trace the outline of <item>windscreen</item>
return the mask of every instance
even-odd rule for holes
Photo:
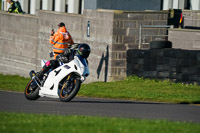
[[[84,66],[87,67],[88,66],[86,60],[86,59],[79,55],[76,55]]]

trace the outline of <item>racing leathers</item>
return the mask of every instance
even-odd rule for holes
[[[46,62],[41,71],[37,73],[37,77],[41,80],[43,79],[43,75],[49,71],[54,69],[58,67],[59,67],[61,62],[63,63],[67,63],[74,59],[74,57],[76,54],[76,50],[70,49],[65,50],[62,54],[60,54],[55,58],[57,59],[50,60]]]

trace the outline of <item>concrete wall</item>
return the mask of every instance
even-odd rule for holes
[[[0,26],[0,69],[1,73],[17,74],[27,76],[29,71],[32,69],[36,69],[36,61],[38,42],[38,18],[33,16],[21,15],[13,14],[9,14],[5,12],[0,12],[0,19],[1,17]]]
[[[194,27],[200,27],[200,11],[199,10],[197,11],[189,11],[183,10],[182,13],[183,11],[184,21],[184,26],[187,27],[187,26]]]
[[[38,11],[38,16],[33,16],[13,14],[8,14],[4,12],[0,12],[1,23],[0,26],[0,48],[1,53],[0,60],[0,73],[17,74],[24,76],[28,76],[28,72],[33,69],[38,71],[41,69],[40,64],[40,60],[43,59],[49,60],[49,50],[53,49],[49,42],[49,38],[52,27],[57,31],[57,24],[60,22],[64,22],[68,30],[76,43],[84,42],[90,44],[92,51],[89,60],[89,65],[91,74],[87,80],[87,82],[100,81],[110,81],[124,79],[126,76],[126,51],[131,48],[138,49],[139,35],[139,26],[142,24],[150,25],[167,24],[167,12],[128,12],[109,10],[84,10],[83,15],[46,11]],[[152,34],[166,34],[166,29],[143,29],[143,33]],[[146,41],[151,41],[155,37],[149,36]],[[88,23],[90,22],[89,35],[88,37]]]
[[[94,68],[91,72],[91,73],[90,77],[92,81],[112,81],[113,79],[111,71],[112,67],[111,58],[112,60],[111,54],[112,56],[112,48],[113,42],[112,38],[113,34],[113,25],[114,11],[101,11],[89,10],[85,10],[83,14],[83,25],[82,29],[83,33],[83,41],[93,46],[92,48],[91,57],[92,57],[89,62],[91,67]],[[87,34],[87,31],[88,21],[90,22],[90,35],[88,38]]]
[[[153,10],[161,10],[161,0],[130,0],[85,0],[85,9],[108,9],[119,10],[132,11],[136,11]]]
[[[169,35],[168,39],[173,43],[173,48],[178,48],[192,50],[200,50],[200,31],[199,32],[200,24],[200,11],[188,11],[184,10],[182,11],[184,18],[184,27],[186,27],[186,29],[170,29],[169,31]]]
[[[172,43],[173,48],[177,48],[191,50],[200,50],[200,32],[199,30],[185,29],[170,29],[169,32],[169,39]]]
[[[150,78],[165,79],[169,79],[176,82],[191,83],[195,83],[200,84],[200,51],[195,51],[176,49],[155,49],[153,50],[128,50],[127,55],[127,74],[130,75],[136,75],[141,77]]]
[[[49,11],[39,11],[37,16],[32,16],[13,14],[8,14],[4,12],[0,12],[0,16],[1,20],[0,26],[0,72],[8,74],[16,74],[27,77],[30,70],[34,69],[38,71],[41,69],[40,64],[41,59],[49,60],[49,50],[53,49],[49,42],[49,38],[52,27],[56,30],[58,29],[57,23],[64,22],[66,25],[66,27],[71,34],[73,38],[76,43],[84,42],[89,44],[92,50],[91,54],[89,58],[89,62],[90,70],[91,74],[87,80],[87,82],[98,81],[110,81],[114,78],[111,78],[111,66],[110,59],[112,44],[112,38],[113,20],[114,12],[109,12],[93,11],[89,11],[85,11],[83,15],[72,14],[62,13],[57,13]],[[90,22],[90,37],[87,37],[87,26],[89,20]]]

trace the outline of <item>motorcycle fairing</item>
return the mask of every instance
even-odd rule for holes
[[[60,66],[49,73],[47,78],[43,86],[40,88],[39,95],[42,97],[46,96],[49,97],[55,98],[59,98],[58,94],[59,84],[62,80],[64,78],[71,73],[75,72],[76,73],[80,74],[80,77],[83,78],[85,77],[81,76],[85,73],[88,73],[89,75],[89,71],[88,67],[85,67],[79,59],[79,57],[75,56],[75,59],[68,63],[64,64],[61,66]],[[86,71],[88,72],[85,72]]]

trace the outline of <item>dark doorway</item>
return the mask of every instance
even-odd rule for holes
[[[43,2],[43,0],[40,0],[40,10],[42,10]]]
[[[65,12],[68,12],[68,4],[65,4]]]
[[[191,4],[190,0],[185,0],[184,9],[186,9],[190,10],[191,6]]]
[[[163,0],[161,0],[160,6],[160,10],[163,10]]]
[[[28,14],[30,14],[31,2],[31,0],[28,0]]]
[[[79,0],[79,9],[78,13],[81,14],[82,12],[82,0]]]
[[[52,11],[55,11],[55,0],[53,0],[52,7]]]

